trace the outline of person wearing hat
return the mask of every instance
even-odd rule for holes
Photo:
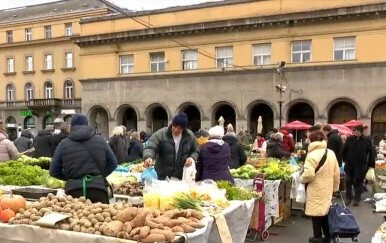
[[[209,129],[209,141],[205,144],[203,146],[200,151],[197,163],[196,181],[210,179],[215,181],[224,180],[234,183],[234,180],[230,173],[229,167],[231,164],[231,152],[229,144],[223,141],[224,131],[223,127],[218,125]]]
[[[200,148],[206,143],[209,141],[209,135],[208,131],[204,129],[200,129],[199,132],[200,137],[196,139],[198,143]]]
[[[236,169],[240,167],[246,163],[247,159],[246,155],[244,151],[244,147],[243,146],[236,136],[234,132],[232,124],[228,124],[227,128],[227,132],[222,138],[222,140],[229,144],[230,148],[231,156],[231,161],[230,166],[229,164],[230,169]]]
[[[149,139],[144,150],[143,157],[145,161],[145,166],[152,166],[155,158],[155,169],[158,175],[158,179],[163,180],[167,177],[174,177],[180,179],[182,179],[183,170],[184,166],[187,167],[191,166],[197,159],[199,150],[197,140],[193,132],[187,128],[188,124],[188,119],[186,113],[179,113],[173,118],[172,123],[168,127],[162,128],[153,134]]]
[[[65,193],[76,198],[83,196],[95,203],[100,202],[108,205],[109,200],[106,177],[114,171],[117,166],[117,162],[113,152],[102,136],[98,135],[89,127],[87,117],[82,114],[76,114],[72,117],[70,132],[67,138],[61,141],[54,154],[49,171],[50,175],[61,180],[67,181],[65,188]]]
[[[354,202],[353,206],[358,206],[361,199],[361,194],[363,189],[362,184],[364,180],[368,167],[374,168],[375,164],[375,158],[373,146],[372,141],[368,137],[363,134],[365,128],[361,125],[354,127],[354,135],[347,138],[342,151],[342,158],[345,163],[344,170],[346,174],[345,184],[346,192],[346,205],[351,204],[353,197],[351,188],[354,187]]]
[[[23,129],[21,132],[21,133],[20,137],[15,140],[14,143],[17,149],[20,153],[24,152],[32,148],[32,134],[30,130],[28,129]]]
[[[62,128],[65,124],[64,120],[60,117],[58,117],[54,120],[53,125],[54,123],[54,128],[55,130],[53,134],[59,134],[61,132]]]
[[[35,158],[44,157],[51,157],[53,156],[51,143],[52,135],[53,137],[54,127],[51,125],[47,125],[45,129],[38,132],[37,136],[34,138],[33,142],[33,146],[35,150],[31,153],[31,156]]]

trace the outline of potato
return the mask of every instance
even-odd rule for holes
[[[86,198],[82,196],[82,197],[79,198],[79,202],[83,202],[83,204],[86,200]]]
[[[90,221],[93,219],[97,220],[95,219],[95,215],[91,213],[91,214],[87,216],[87,219]]]
[[[139,235],[141,228],[142,227],[138,227],[133,229],[132,229],[130,233],[130,236]]]
[[[122,231],[123,225],[124,224],[120,221],[112,221],[107,224],[103,232],[104,234],[108,236],[112,236],[116,237],[119,232]]]
[[[141,238],[141,242],[145,243],[162,242],[166,241],[166,237],[162,234],[161,234],[151,233],[153,234],[149,234],[146,238],[142,239]]]
[[[141,239],[143,239],[149,235],[150,231],[150,227],[148,226],[143,226],[140,230],[140,234],[139,234]]]
[[[60,225],[60,229],[63,230],[70,230],[70,225],[66,223],[64,223]]]
[[[93,214],[102,213],[103,211],[103,209],[101,208],[95,208],[91,211]]]
[[[103,224],[99,226],[99,230],[100,232],[104,232],[104,230],[106,226],[107,225],[103,225]]]
[[[99,231],[95,231],[95,233],[93,234],[97,235],[101,235],[103,234]]]
[[[145,226],[149,226],[151,229],[158,228],[162,229],[165,226],[161,223],[157,223],[150,218],[146,218],[144,224]]]
[[[196,229],[203,228],[206,226],[200,222],[198,223],[193,221],[189,221],[187,224],[192,227]]]
[[[132,226],[130,222],[125,222],[123,226],[123,231],[130,233],[132,229]]]
[[[165,237],[167,241],[171,241],[174,240],[175,236],[175,235],[172,231],[159,229],[151,229],[150,232],[150,234],[156,233],[157,234],[163,234]]]
[[[111,217],[111,214],[108,212],[102,212],[101,214],[104,218],[109,217]]]
[[[142,227],[144,225],[146,218],[146,213],[142,213],[138,215],[130,222],[133,228],[140,227]]]
[[[88,216],[92,213],[91,212],[87,210],[84,210],[83,213],[83,215],[87,217]]]
[[[186,224],[181,224],[183,225],[179,225],[184,229],[184,233],[191,233],[195,231],[196,230],[192,227]]]
[[[136,235],[135,235],[131,237],[133,239],[131,240],[138,241],[141,239],[139,234],[138,234]]]
[[[104,222],[111,222],[113,220],[109,217],[108,217],[104,219]]]
[[[99,213],[98,212],[95,216],[95,217],[99,222],[103,222],[104,221],[104,217]]]
[[[87,233],[92,234],[94,234],[96,232],[95,228],[91,227],[87,229]]]
[[[83,226],[87,228],[89,228],[93,225],[92,224],[89,220],[85,220],[84,223],[84,225]]]
[[[123,234],[124,239],[131,240],[132,240],[132,238],[128,232],[124,232],[124,236]]]
[[[117,213],[116,217],[117,219],[118,220],[124,223],[128,221],[131,221],[137,216],[138,212],[138,208],[130,207],[129,207]]]
[[[124,231],[120,231],[117,235],[116,237],[122,239],[124,238],[124,234],[125,232]]]
[[[87,233],[87,228],[83,226],[82,225],[81,230],[80,232],[85,233]]]
[[[94,217],[90,219],[91,218],[88,218],[93,225],[96,225],[99,221],[95,218],[95,214]]]

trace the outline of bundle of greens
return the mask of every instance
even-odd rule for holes
[[[294,173],[294,169],[292,166],[291,167],[287,161],[282,161],[278,159],[269,158],[266,164],[262,167],[262,171],[265,175],[265,179],[270,180],[280,180],[289,181],[291,178],[292,173]]]
[[[257,199],[261,197],[261,195],[256,192],[251,190],[247,190],[240,187],[234,186],[228,181],[218,181],[217,183],[217,187],[220,189],[225,189],[226,191],[226,199],[229,200],[249,200],[253,198],[257,198]]]
[[[18,159],[13,161],[8,161],[11,162],[22,162],[23,164],[32,165],[32,166],[36,165],[42,168],[43,169],[49,170],[51,159],[50,157],[42,157],[36,158],[30,157],[26,155],[21,155]]]
[[[173,206],[178,209],[193,209],[199,211],[201,211],[201,207],[200,206],[201,202],[199,199],[195,198],[194,198],[187,193],[179,193],[181,194],[177,194],[174,198],[174,204]]]
[[[22,162],[13,161],[15,162],[0,163],[0,185],[13,185],[22,186],[37,185],[41,185],[43,179],[48,173],[48,171],[42,169],[38,166],[27,165]]]

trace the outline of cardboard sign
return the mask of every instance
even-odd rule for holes
[[[37,221],[36,220],[36,225],[43,227],[54,228],[56,223],[57,223],[69,217],[68,215],[60,214],[62,213],[53,212],[44,216]]]
[[[215,219],[215,220],[222,243],[232,243],[232,239],[228,225],[225,218],[223,214],[219,214]]]

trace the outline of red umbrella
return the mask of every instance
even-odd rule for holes
[[[349,134],[352,135],[353,133],[353,131],[349,128],[341,124],[329,124],[333,130],[339,130],[337,131],[341,134],[347,134],[345,135]]]
[[[348,127],[350,128],[353,127],[360,125],[364,125],[365,124],[361,121],[355,120],[351,120],[347,122],[342,125]]]
[[[306,130],[310,128],[311,127],[313,126],[310,125],[297,120],[294,121],[289,123],[288,122],[285,126],[284,124],[284,128],[292,130]]]

